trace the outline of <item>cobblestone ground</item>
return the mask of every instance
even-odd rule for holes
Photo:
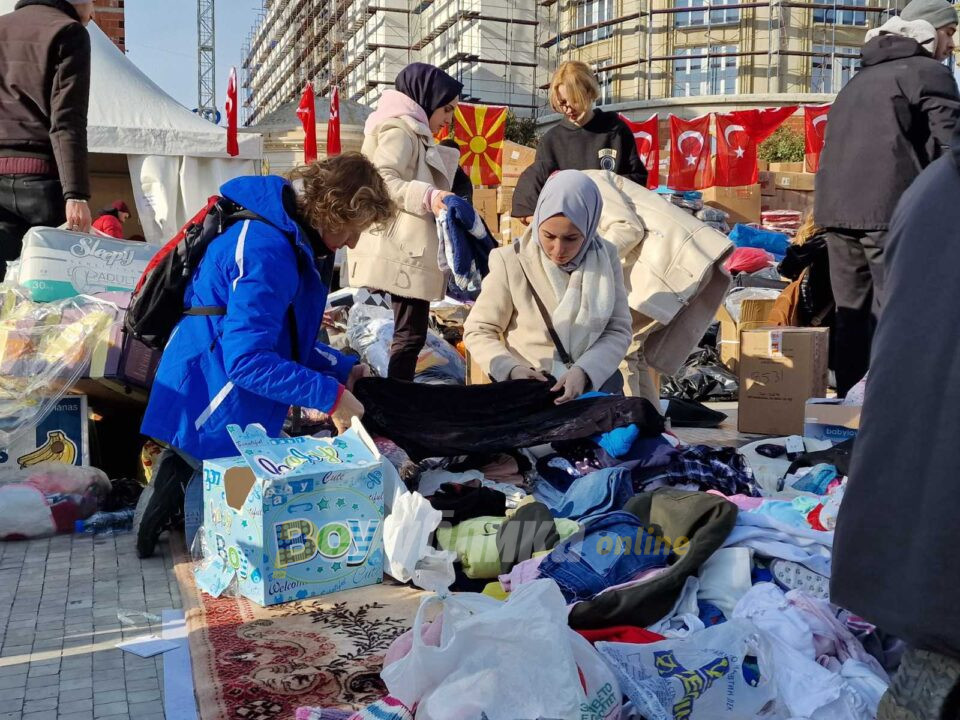
[[[146,660],[114,648],[117,642],[160,631],[159,624],[143,614],[159,616],[163,610],[182,607],[167,544],[160,545],[157,556],[148,560],[137,559],[132,533],[113,536],[59,536],[44,540],[0,543],[0,720],[123,720],[163,720],[162,687],[162,655]]]

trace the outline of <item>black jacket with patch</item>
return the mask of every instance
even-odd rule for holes
[[[533,215],[539,193],[546,181],[553,172],[571,169],[579,170],[598,169],[610,170],[644,186],[647,182],[648,173],[640,159],[632,132],[617,114],[596,109],[593,117],[583,128],[565,119],[546,133],[538,144],[535,162],[520,178],[513,198],[512,217],[524,217]]]
[[[949,147],[960,112],[960,96],[951,71],[935,59],[913,39],[886,34],[868,42],[862,50],[862,68],[840,92],[830,111],[819,171],[816,180],[815,221],[819,227],[871,231],[887,229],[894,210],[901,196],[922,171]]]

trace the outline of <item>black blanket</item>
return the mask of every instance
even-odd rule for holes
[[[449,457],[472,454],[502,452],[565,440],[581,439],[632,424],[638,425],[643,436],[654,436],[663,432],[663,419],[651,403],[643,399],[609,396],[575,400],[559,406],[553,403],[559,394],[549,392],[552,384],[533,380],[521,380],[474,386],[427,385],[379,378],[368,378],[356,382],[354,393],[365,409],[364,425],[374,433],[389,438],[417,461],[430,457]]]

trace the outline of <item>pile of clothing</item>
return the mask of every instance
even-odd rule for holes
[[[355,718],[447,718],[455,705],[492,720],[520,717],[564,717],[569,708],[590,707],[589,717],[607,720],[734,717],[872,719],[904,648],[900,642],[828,601],[834,526],[845,492],[851,445],[806,440],[803,455],[786,458],[786,438],[761,441],[740,450],[682,445],[675,436],[640,425],[619,425],[607,431],[495,456],[420,461],[416,495],[438,518],[423,540],[431,553],[453,563],[452,594],[444,587],[426,599],[413,627],[388,651],[382,676],[390,695]],[[303,709],[304,717],[328,718],[321,709]]]

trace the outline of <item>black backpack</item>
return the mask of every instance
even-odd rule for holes
[[[246,220],[266,221],[258,215],[223,197],[212,196],[204,208],[187,223],[152,259],[145,269],[133,293],[124,323],[126,333],[153,349],[163,350],[176,325],[184,315],[225,315],[225,307],[184,307],[184,295],[188,284],[211,242],[235,222]]]

